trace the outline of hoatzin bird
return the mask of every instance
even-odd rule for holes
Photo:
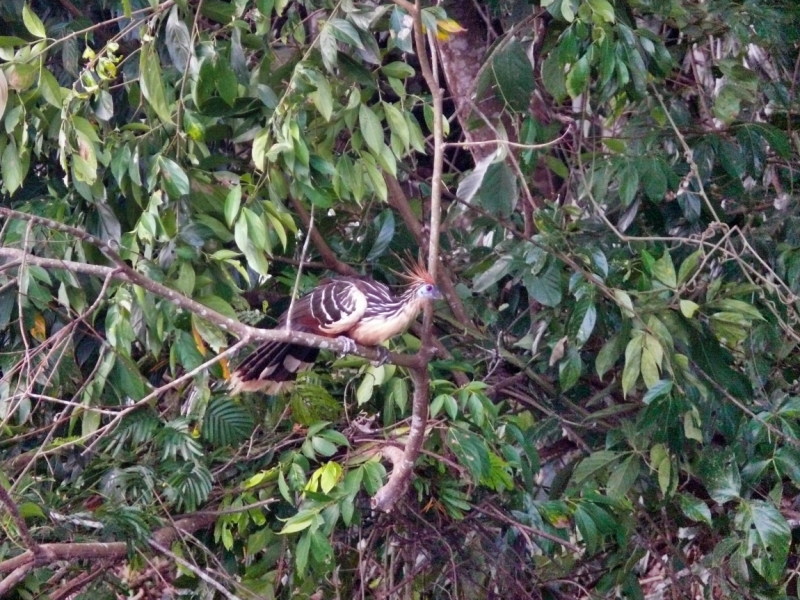
[[[347,341],[349,351],[355,350],[355,343],[370,346],[377,346],[405,330],[415,318],[426,302],[443,298],[431,276],[421,265],[416,264],[403,276],[410,284],[399,296],[395,296],[386,285],[372,280],[349,277],[322,280],[316,288],[296,301],[292,309],[290,329]],[[319,349],[290,343],[272,341],[263,343],[240,364],[231,375],[231,393],[262,391],[268,394],[278,393],[293,383],[299,371],[310,368],[318,356]],[[279,327],[285,327],[289,315],[284,312],[279,321]]]

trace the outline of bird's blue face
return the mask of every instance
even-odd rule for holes
[[[416,294],[418,298],[425,300],[435,300],[442,299],[443,296],[436,286],[432,284],[421,284],[418,288]]]

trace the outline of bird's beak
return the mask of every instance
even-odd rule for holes
[[[440,300],[444,298],[443,294],[441,292],[438,288],[439,287],[434,287],[434,288],[431,293],[431,299],[436,300]]]

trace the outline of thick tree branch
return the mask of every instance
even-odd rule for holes
[[[374,496],[371,503],[375,510],[389,511],[407,488],[416,461],[420,453],[425,436],[429,402],[430,379],[427,367],[428,360],[434,355],[431,337],[433,321],[433,311],[430,305],[425,308],[422,336],[422,347],[417,356],[428,357],[409,371],[414,387],[411,424],[409,435],[400,463],[395,465],[387,482]],[[421,18],[421,0],[416,0],[413,13],[415,48],[422,73],[433,99],[434,145],[434,161],[431,192],[428,261],[428,271],[436,279],[439,257],[439,241],[441,222],[441,207],[443,160],[443,91],[439,85],[438,74],[432,69],[427,53]]]
[[[113,542],[109,543],[95,542],[85,543],[52,543],[39,545],[39,553],[29,550],[12,558],[0,562],[0,574],[6,573],[22,569],[51,564],[58,561],[99,560],[103,559],[118,560],[127,558],[129,546],[127,542]],[[177,519],[172,525],[157,530],[149,540],[161,546],[168,546],[183,533],[191,533],[209,526],[214,523],[217,517],[214,513],[207,514],[201,513],[190,518]]]
[[[430,390],[430,380],[426,366],[409,370],[414,388],[411,423],[408,439],[402,453],[402,458],[395,453],[390,456],[393,467],[392,472],[386,484],[379,489],[371,500],[372,509],[387,512],[391,510],[399,498],[405,491],[410,480],[414,465],[421,451],[425,436]]]
[[[24,258],[27,263],[47,269],[64,269],[74,273],[80,273],[132,283],[170,302],[180,309],[196,314],[245,342],[280,341],[335,351],[343,354],[347,349],[338,340],[301,332],[258,328],[249,326],[222,314],[176,291],[150,279],[126,265],[124,269],[99,265],[95,265],[35,256],[22,250],[11,248],[0,248],[0,259],[20,260]],[[388,361],[399,366],[412,367],[419,365],[422,360],[415,355],[391,353]],[[365,358],[376,361],[381,360],[381,353],[374,348],[358,345],[356,354]]]

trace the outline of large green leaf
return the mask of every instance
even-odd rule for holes
[[[503,100],[510,108],[516,111],[526,111],[529,106],[535,83],[532,66],[524,49],[516,38],[512,38],[494,57],[492,61],[492,70],[497,84],[496,93],[499,99]]]
[[[741,503],[735,517],[736,526],[746,540],[743,552],[748,561],[753,567],[769,584],[774,585],[781,581],[789,552],[789,548],[791,540],[791,531],[784,517],[772,504],[758,500],[748,500]]]

